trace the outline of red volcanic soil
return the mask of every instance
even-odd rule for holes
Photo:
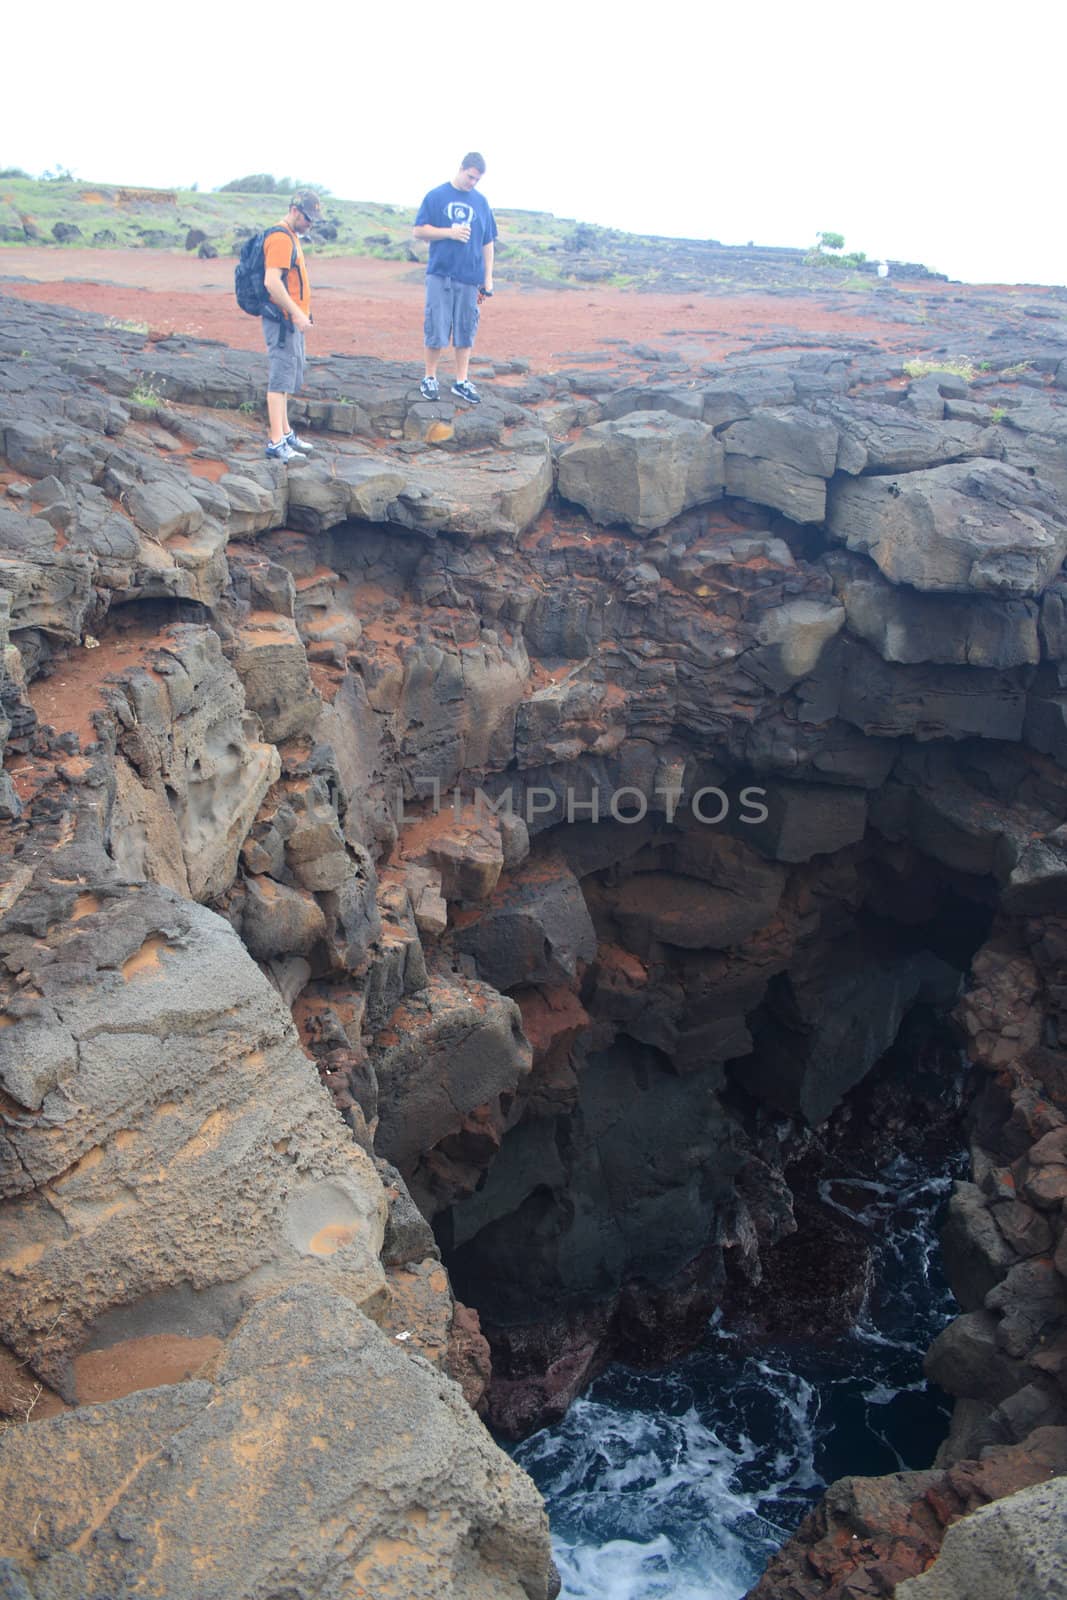
[[[540,372],[567,364],[570,353],[610,347],[610,341],[651,342],[692,359],[714,360],[730,352],[819,339],[869,341],[893,351],[915,350],[915,329],[900,325],[900,305],[959,289],[951,284],[892,285],[891,296],[836,291],[799,293],[649,293],[605,287],[550,289],[510,288],[502,277],[495,297],[483,310],[478,354],[501,361],[522,355]],[[0,292],[148,323],[151,338],[177,332],[258,351],[263,347],[259,323],[238,310],[233,295],[233,260],[184,257],[169,252],[26,247],[0,255]],[[309,339],[309,354],[369,355],[389,360],[418,360],[422,342],[422,269],[410,264],[355,257],[308,258],[316,327]]]

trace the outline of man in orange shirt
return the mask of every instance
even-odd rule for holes
[[[264,238],[265,289],[274,309],[262,319],[269,360],[267,401],[270,437],[265,453],[268,458],[286,463],[310,453],[314,447],[297,437],[289,422],[287,401],[302,385],[305,367],[305,331],[311,326],[310,293],[300,235],[306,234],[322,215],[320,198],[312,191],[301,191],[293,197],[286,218]]]

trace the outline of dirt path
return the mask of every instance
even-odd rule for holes
[[[768,294],[750,293],[660,294],[587,286],[568,290],[509,288],[505,278],[483,314],[478,353],[501,361],[523,355],[537,371],[567,365],[571,352],[610,351],[612,341],[642,342],[677,351],[688,360],[714,360],[733,352],[808,344],[813,340],[872,342],[894,353],[916,349],[916,331],[900,319],[900,310],[921,295],[924,305],[936,302],[941,285],[898,286],[865,294]],[[260,326],[238,310],[232,296],[233,260],[201,260],[153,250],[128,251],[29,247],[0,252],[0,293],[99,312],[120,319],[147,323],[152,335],[180,332],[247,349],[261,349]],[[336,256],[309,263],[317,328],[308,344],[311,354],[366,354],[386,359],[416,360],[421,352],[422,270],[409,264]]]

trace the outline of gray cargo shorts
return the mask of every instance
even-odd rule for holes
[[[268,392],[291,395],[299,392],[303,383],[306,361],[304,332],[264,315],[261,319],[269,357]]]
[[[434,274],[428,274],[426,280],[425,325],[424,342],[428,349],[443,349],[451,343],[460,350],[473,346],[479,322],[478,286]]]

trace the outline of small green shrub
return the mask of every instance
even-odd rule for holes
[[[158,409],[163,403],[162,395],[156,387],[146,380],[141,380],[130,394],[131,402],[147,409]]]

